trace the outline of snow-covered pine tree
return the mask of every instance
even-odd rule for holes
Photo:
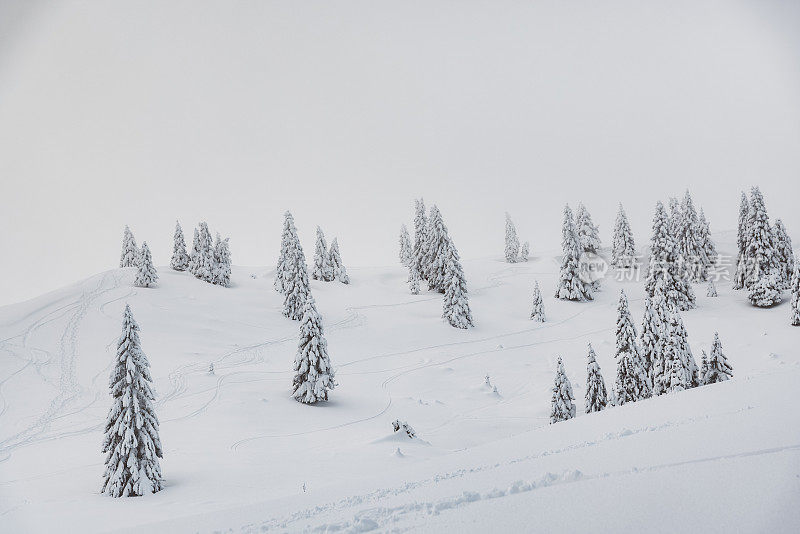
[[[447,273],[447,265],[450,242],[447,228],[437,206],[433,205],[430,210],[428,221],[426,250],[428,255],[425,262],[426,268],[423,278],[427,279],[429,289],[444,293],[449,283],[450,279]]]
[[[310,404],[328,400],[328,391],[336,388],[335,375],[331,365],[327,349],[327,342],[324,336],[322,320],[317,310],[314,299],[309,292],[302,308],[302,317],[300,329],[300,339],[294,364],[293,397],[301,403]]]
[[[294,243],[299,241],[293,217],[291,213],[287,210],[284,214],[284,219],[279,256],[276,268],[276,277],[274,283],[274,289],[285,296],[288,288],[288,279],[294,259],[289,257],[291,252],[294,248]]]
[[[709,277],[708,281],[707,292],[707,297],[718,297],[718,293],[715,285],[712,278]]]
[[[408,267],[409,271],[409,276],[408,280],[409,288],[412,294],[417,295],[420,293],[420,278],[419,273],[417,270],[416,265],[413,261],[410,262]]]
[[[650,376],[653,389],[653,395],[659,395],[665,392],[664,386],[665,382],[664,373],[665,367],[664,352],[669,326],[669,310],[665,293],[664,279],[659,279],[653,297],[649,297],[650,301],[650,318],[647,317],[648,310],[645,311],[646,315],[645,319],[653,322],[647,326],[648,331],[646,339],[643,332],[643,340],[644,350],[648,351],[648,355],[650,362]]]
[[[140,258],[138,262],[137,273],[135,278],[134,285],[137,287],[149,288],[154,286],[158,279],[157,272],[153,264],[150,251],[146,242],[143,242],[140,253]]]
[[[781,219],[777,219],[773,228],[777,262],[779,271],[783,284],[783,289],[789,289],[794,271],[794,254],[791,240]]]
[[[589,342],[588,348],[587,377],[585,399],[585,413],[597,412],[603,410],[608,403],[607,394],[605,383],[600,371],[600,368],[596,361],[596,355],[591,344]]]
[[[338,239],[334,237],[329,250],[329,262],[331,266],[333,276],[332,280],[338,280],[344,284],[349,284],[350,280],[345,267],[342,261],[338,243]]]
[[[447,319],[450,325],[456,328],[465,329],[474,325],[468,298],[468,292],[465,277],[458,253],[452,242],[448,237],[446,269],[447,286],[444,293],[443,304],[443,318]]]
[[[520,245],[515,226],[509,214],[507,212],[505,215],[506,222],[505,227],[505,258],[508,263],[514,263],[518,261]]]
[[[199,265],[200,251],[200,245],[199,232],[197,228],[194,229],[193,237],[192,250],[189,256],[188,270],[192,275],[197,276],[197,270]]]
[[[412,260],[413,249],[408,231],[406,226],[404,223],[401,227],[401,231],[399,241],[399,256],[401,264],[408,268]]]
[[[746,255],[748,274],[745,280],[745,284],[748,290],[765,278],[771,277],[773,268],[779,267],[776,255],[776,249],[773,234],[762,195],[758,187],[752,187],[751,192],[749,214],[747,228],[747,246]]]
[[[283,310],[284,316],[294,320],[299,320],[303,319],[304,307],[310,293],[309,280],[304,252],[295,230],[291,233],[286,254],[286,260],[284,265],[283,284],[285,295]],[[294,225],[292,221],[292,229],[294,230]]]
[[[659,389],[661,393],[667,393],[689,389],[690,385],[684,363],[685,361],[682,354],[681,343],[678,332],[679,331],[678,322],[678,312],[675,307],[670,307],[667,326],[664,333],[665,339],[663,361],[663,370],[660,374],[660,379],[661,383]]]
[[[581,278],[579,260],[581,253],[579,241],[571,209],[567,204],[564,210],[564,220],[562,230],[562,249],[563,253],[560,271],[559,282],[555,297],[563,300],[580,301],[593,300],[591,282],[586,282]]]
[[[174,235],[174,247],[170,265],[173,270],[180,271],[185,271],[189,265],[189,257],[187,253],[184,237],[180,223],[177,220]]]
[[[137,247],[135,239],[129,227],[126,224],[124,231],[123,243],[120,263],[120,267],[136,267],[138,263],[140,252]]]
[[[733,280],[733,289],[736,290],[744,289],[746,285],[747,271],[747,249],[749,210],[749,202],[745,193],[741,192],[741,197],[738,221],[737,244],[738,248],[738,252],[736,269]]]
[[[621,290],[618,308],[618,313],[616,329],[616,349],[615,356],[618,364],[616,384],[616,390],[617,404],[620,405],[652,397],[652,388],[639,347],[636,342],[636,330],[631,317],[628,305],[628,300],[623,290]]]
[[[612,266],[624,268],[633,266],[635,261],[635,245],[632,232],[622,204],[620,204],[614,227],[612,247]]]
[[[324,234],[321,228],[317,225],[316,234],[316,241],[314,259],[314,267],[312,271],[312,276],[313,280],[330,281],[334,280],[334,270],[332,264]]]
[[[105,467],[101,492],[116,497],[139,496],[160,491],[164,486],[159,461],[163,454],[159,434],[159,423],[153,407],[154,396],[148,360],[141,348],[138,325],[132,315],[130,307],[126,305],[124,313],[122,334],[118,341],[114,367],[109,378],[109,386],[112,402],[106,421],[102,452],[106,454]]]
[[[772,269],[769,274],[761,274],[761,276],[757,276],[758,270],[754,269],[752,276],[758,278],[754,282],[750,282],[748,292],[748,297],[752,305],[764,308],[770,307],[782,301],[781,288],[782,284],[780,275],[776,269]]]
[[[653,303],[653,298],[659,298],[646,296],[644,303],[644,313],[642,325],[641,340],[641,349],[642,360],[647,374],[652,382],[654,363],[657,358],[657,354],[661,340],[661,332],[663,327],[659,313]]]
[[[712,343],[711,354],[708,363],[708,369],[705,378],[705,384],[711,384],[726,381],[732,378],[732,368],[727,359],[722,349],[721,343],[717,332],[716,331],[713,344]]]
[[[699,227],[699,241],[705,254],[710,266],[712,266],[717,262],[718,254],[715,244],[711,237],[710,225],[705,215],[703,208],[701,206],[698,217]]]
[[[427,240],[428,222],[425,209],[424,200],[421,198],[414,202],[415,204],[414,235],[415,239],[412,253],[413,259],[416,264],[416,269],[422,279],[425,280],[427,269]]]
[[[213,279],[215,267],[214,260],[214,246],[210,231],[206,222],[199,223],[199,232],[198,255],[195,276],[200,279],[213,284]]]
[[[574,418],[576,414],[576,407],[574,403],[574,394],[570,383],[566,375],[561,356],[558,357],[557,370],[552,391],[551,410],[550,423],[552,424]]]
[[[543,303],[543,301],[538,281],[535,281],[533,292],[532,305],[532,309],[530,319],[537,322],[545,322],[546,318]]]
[[[698,379],[700,385],[704,385],[706,383],[706,379],[708,372],[708,359],[706,351],[702,350],[701,364],[700,371]]]
[[[520,261],[525,262],[527,262],[529,258],[530,252],[530,245],[528,241],[525,241],[523,245],[522,246],[520,253]]]
[[[701,234],[703,230],[692,199],[690,192],[686,190],[681,206],[676,215],[678,219],[674,225],[678,232],[675,236],[680,254],[684,259],[684,263],[688,276],[695,281],[701,281],[705,280],[710,263],[705,253],[705,242]]]
[[[576,215],[576,228],[581,249],[585,253],[597,254],[600,249],[601,245],[599,237],[599,228],[594,225],[590,214],[583,204],[579,203]]]
[[[800,264],[795,257],[795,268],[790,289],[791,293],[790,312],[790,325],[795,326],[800,326]]]
[[[650,250],[651,254],[646,282],[646,290],[648,295],[653,296],[657,282],[663,278],[665,291],[664,293],[668,303],[677,305],[680,310],[687,310],[695,306],[696,297],[690,283],[686,279],[685,273],[681,267],[682,259],[678,251],[678,246],[671,232],[671,222],[664,209],[663,204],[657,201],[653,223]],[[677,210],[675,216],[680,216],[680,210]]]
[[[214,264],[213,283],[225,287],[230,287],[232,261],[229,246],[229,238],[221,239],[218,233],[214,249]]]

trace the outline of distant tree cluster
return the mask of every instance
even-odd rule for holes
[[[526,262],[530,253],[530,244],[526,241],[520,248],[520,242],[518,238],[516,228],[509,214],[506,212],[505,241],[505,258],[508,263]]]
[[[229,287],[231,274],[231,257],[228,238],[222,239],[218,232],[216,236],[216,241],[212,241],[211,233],[206,222],[201,222],[194,231],[192,250],[188,255],[188,261],[185,268],[197,278],[212,284]],[[182,266],[183,257],[186,254],[182,231],[178,222],[176,224],[175,243],[172,262]],[[180,257],[180,261],[176,261],[176,256]]]

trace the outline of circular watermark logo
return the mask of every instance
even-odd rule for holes
[[[608,264],[605,259],[598,255],[590,252],[591,253],[582,253],[579,258],[579,276],[582,281],[586,283],[592,283],[604,278],[608,270]]]

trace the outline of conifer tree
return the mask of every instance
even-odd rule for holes
[[[685,272],[681,269],[682,258],[678,252],[678,246],[671,232],[671,223],[665,212],[663,205],[659,200],[656,205],[656,209],[653,222],[651,243],[650,248],[651,254],[646,282],[646,290],[648,295],[653,296],[656,285],[660,279],[664,279],[665,296],[669,304],[675,304],[680,310],[687,310],[695,306],[695,296],[691,285],[686,279]],[[680,209],[675,215],[680,217]]]
[[[427,255],[425,262],[426,270],[423,277],[427,280],[429,289],[444,293],[449,282],[449,277],[447,273],[447,265],[450,242],[449,234],[438,207],[434,204],[431,208],[428,220],[426,251]]]
[[[180,223],[177,220],[174,235],[174,247],[170,265],[173,270],[180,271],[185,271],[189,265],[189,257],[186,250],[186,245],[184,239],[184,237]]]
[[[702,349],[701,365],[700,372],[698,380],[701,386],[702,385],[706,384],[706,379],[708,372],[709,367],[708,366],[708,359],[706,351]]]
[[[317,310],[314,299],[309,293],[302,308],[302,318],[300,328],[300,339],[294,365],[293,396],[299,403],[310,404],[328,400],[328,391],[336,388],[335,375],[331,365],[323,330],[322,320]]]
[[[138,263],[140,252],[137,247],[135,239],[129,227],[126,224],[124,231],[123,243],[120,263],[120,267],[136,267]]]
[[[571,209],[566,205],[564,211],[564,221],[562,231],[562,247],[563,253],[560,271],[559,284],[554,297],[564,300],[579,301],[593,300],[591,282],[585,282],[581,277],[579,259],[581,254],[580,247]]]
[[[214,249],[214,266],[213,283],[225,287],[230,287],[232,261],[229,246],[229,238],[221,239],[218,233]]]
[[[193,239],[192,250],[189,256],[188,270],[192,275],[197,276],[197,270],[199,265],[200,251],[200,244],[199,233],[197,228],[194,229]]]
[[[154,394],[148,359],[141,348],[138,325],[132,315],[130,308],[127,304],[124,313],[122,334],[118,342],[114,365],[109,381],[112,404],[106,421],[102,452],[106,454],[105,467],[101,492],[116,497],[139,496],[160,491],[163,487],[163,483],[159,460],[163,455],[159,434],[159,423],[153,407]]]
[[[732,369],[722,349],[721,343],[717,332],[716,331],[713,344],[712,343],[711,354],[708,363],[708,368],[704,383],[709,384],[726,381],[732,377]]]
[[[748,297],[752,305],[764,308],[770,307],[781,302],[782,298],[780,289],[782,284],[777,269],[772,269],[769,274],[762,274],[758,277],[758,271],[756,268],[751,275],[751,280],[755,279],[755,281],[751,281],[748,293]]]
[[[330,281],[334,280],[334,270],[332,265],[323,231],[317,225],[316,234],[316,242],[314,258],[314,266],[311,277],[315,280]]]
[[[409,267],[413,257],[413,249],[408,231],[406,225],[402,224],[399,242],[399,256],[402,266]]]
[[[646,296],[644,303],[644,313],[642,325],[641,340],[641,350],[642,360],[647,374],[652,380],[654,363],[657,357],[657,353],[661,339],[661,331],[663,326],[658,311],[653,303],[653,299],[658,297],[657,295],[653,297]]]
[[[417,295],[420,293],[420,278],[419,273],[414,262],[410,262],[408,267],[409,271],[409,276],[408,280],[409,288],[412,294]]]
[[[528,241],[526,241],[522,246],[520,254],[520,261],[525,262],[527,262],[529,258],[530,250],[530,245]]]
[[[710,225],[705,215],[702,207],[701,206],[698,219],[699,225],[699,241],[702,245],[702,249],[705,253],[709,265],[713,265],[717,262],[718,256],[716,246],[711,237]]]
[[[537,280],[534,285],[533,294],[533,298],[532,309],[530,319],[539,322],[545,322],[546,318],[540,288]]]
[[[758,187],[752,187],[751,192],[750,205],[747,228],[747,244],[746,255],[748,274],[745,279],[745,283],[748,290],[766,278],[771,278],[773,268],[778,267],[773,234],[762,195]]]
[[[683,390],[696,387],[701,383],[698,374],[698,367],[695,361],[688,343],[688,336],[678,310],[674,306],[669,310],[667,327],[665,331],[665,346],[664,351],[663,392]]]
[[[582,252],[587,253],[596,254],[600,251],[601,243],[599,237],[599,228],[595,226],[588,211],[582,203],[579,203],[576,215],[576,227]]]
[[[717,289],[716,288],[712,278],[709,278],[708,282],[707,291],[707,297],[718,297]]]
[[[632,232],[622,205],[620,204],[614,227],[612,247],[612,266],[624,268],[633,266],[635,259],[635,245]]]
[[[636,342],[636,330],[629,311],[627,297],[622,289],[620,294],[616,332],[616,351],[615,356],[618,364],[616,384],[617,405],[649,398],[652,394],[652,389],[640,350]]]
[[[458,253],[454,245],[448,238],[446,269],[447,286],[444,294],[443,305],[443,318],[447,319],[450,325],[456,328],[465,329],[474,325],[468,298],[468,292],[465,277]]]
[[[608,402],[605,383],[600,371],[600,368],[596,361],[596,355],[592,347],[591,343],[588,343],[588,350],[587,377],[585,399],[585,413],[597,412],[603,410],[606,406]]]
[[[286,252],[283,277],[284,298],[283,315],[291,319],[300,321],[303,317],[304,307],[310,293],[309,281],[305,257],[302,247],[295,231],[290,233],[290,238]],[[294,230],[293,220],[290,228]]]
[[[574,418],[576,414],[576,407],[574,403],[574,394],[570,383],[566,375],[561,356],[558,359],[556,375],[552,392],[550,424],[552,424]]]
[[[426,279],[427,267],[427,240],[428,222],[425,209],[424,200],[421,198],[415,201],[415,209],[414,230],[415,238],[413,250],[413,259],[416,264],[416,269],[422,280]]]
[[[687,189],[680,208],[675,216],[679,218],[675,225],[678,233],[675,235],[680,255],[684,258],[689,277],[696,282],[705,280],[710,263],[706,255],[704,238],[701,234],[704,230],[701,224],[689,191]]]
[[[331,244],[329,255],[329,261],[332,271],[333,280],[338,280],[344,284],[349,284],[350,280],[345,267],[342,261],[337,238],[334,238]]]
[[[514,263],[518,261],[520,245],[515,226],[509,214],[505,214],[506,221],[505,230],[505,258],[508,263]]]
[[[156,283],[158,279],[157,271],[153,265],[151,254],[146,242],[143,242],[141,249],[136,276],[134,283],[135,287],[141,287],[146,288],[153,287]]]
[[[749,210],[749,202],[745,193],[741,192],[741,197],[738,221],[737,243],[738,249],[737,264],[733,282],[733,289],[737,290],[746,288],[747,268],[747,249]]]
[[[199,227],[198,256],[197,256],[195,276],[200,279],[213,284],[213,279],[215,267],[214,262],[214,246],[210,231],[206,222],[200,222]]]
[[[274,283],[275,290],[282,294],[286,295],[289,287],[289,278],[292,271],[295,259],[290,255],[295,249],[296,243],[300,243],[292,214],[287,210],[284,215],[284,221],[279,256],[276,268],[276,277]]]
[[[795,268],[790,289],[791,293],[790,312],[790,325],[795,326],[800,326],[800,266],[795,258],[794,265],[795,263]]]
[[[665,293],[664,280],[662,279],[657,283],[654,295],[650,299],[650,317],[647,316],[647,308],[645,320],[651,322],[647,327],[647,337],[643,332],[643,345],[650,363],[650,375],[653,388],[653,395],[659,395],[665,392],[665,381],[664,372],[665,368],[664,351],[669,329],[669,310]]]
[[[775,225],[773,229],[776,252],[777,265],[779,274],[783,283],[781,288],[789,290],[794,270],[794,254],[791,240],[781,219],[776,219]]]

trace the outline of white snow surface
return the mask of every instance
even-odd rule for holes
[[[683,314],[693,351],[709,350],[717,329],[735,375],[730,381],[584,415],[587,341],[592,343],[608,388],[615,382],[614,337],[618,291],[624,286],[637,327],[641,324],[644,284],[607,279],[591,303],[551,299],[558,277],[557,251],[535,254],[528,263],[507,264],[501,257],[464,261],[476,328],[453,329],[441,319],[441,294],[408,294],[405,267],[351,268],[351,285],[311,281],[339,385],[328,402],[309,407],[292,400],[290,388],[299,324],[282,316],[282,296],[273,290],[273,269],[234,267],[231,288],[215,286],[160,265],[157,288],[133,288],[134,268],[112,270],[32,300],[0,309],[0,532],[111,531],[188,532],[336,531],[597,532],[797,532],[800,527],[800,413],[795,395],[800,378],[799,328],[788,326],[788,304],[769,309],[751,308],[745,294],[720,281],[718,298],[706,298],[696,285],[698,308]],[[103,425],[109,407],[108,376],[126,302],[130,302],[153,373],[163,449],[164,491],[143,497],[114,499],[101,494]],[[551,390],[557,357],[561,355],[578,404],[577,418],[549,426]],[[534,279],[541,284],[549,322],[539,323],[527,319]],[[415,440],[391,430],[394,419],[408,422],[418,432]],[[499,394],[484,384],[487,373]]]

